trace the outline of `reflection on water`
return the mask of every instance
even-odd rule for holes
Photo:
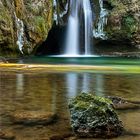
[[[16,91],[18,95],[22,95],[23,94],[24,86],[24,75],[22,74],[16,74]]]
[[[79,73],[67,73],[66,76],[67,89],[68,97],[73,97],[77,95],[78,93],[83,92],[91,92],[90,89],[90,78],[88,73],[81,73],[83,74]]]
[[[70,131],[68,106],[67,108],[68,99],[82,92],[89,92],[101,96],[110,95],[114,96],[118,96],[129,99],[138,100],[140,99],[140,75],[120,74],[115,74],[85,73],[71,72],[73,73],[41,73],[37,74],[21,73],[15,73],[1,72],[0,75],[1,79],[0,84],[0,98],[1,96],[0,103],[0,127],[3,129],[7,129],[15,133],[17,139],[24,140],[34,140],[34,134],[36,134],[37,140],[39,140],[42,138],[48,137],[53,134],[56,134],[65,132]],[[19,129],[20,126],[12,125],[8,114],[18,110],[51,111],[55,112],[59,115],[60,119],[56,124],[50,125],[46,127],[22,127],[22,129]],[[119,112],[121,118],[124,122],[124,124],[128,130],[135,133],[140,134],[140,110],[133,110],[131,111]],[[137,140],[140,139],[139,135],[135,136],[126,136],[118,138],[118,140],[125,139],[133,139]]]
[[[104,84],[103,81],[103,75],[99,74],[97,74],[96,77],[96,81],[95,85],[96,89],[95,90],[95,94],[98,96],[103,96],[104,95],[103,92],[104,92],[103,88]]]
[[[77,95],[77,94],[82,92],[89,93],[93,93],[97,95],[98,96],[104,96],[103,83],[104,85],[103,80],[103,74],[98,74],[94,75],[87,73],[67,73],[66,76],[67,89],[68,97],[73,97]],[[93,85],[90,84],[93,83]]]
[[[90,81],[88,73],[84,73],[83,75],[82,73],[82,90],[80,91],[85,92],[90,92],[89,84],[90,85],[89,83]]]
[[[67,90],[68,94],[68,97],[75,96],[77,93],[78,79],[78,75],[74,73],[70,73],[66,75],[66,80],[67,86],[68,92]]]
[[[57,94],[56,95],[57,91],[56,88],[56,84],[55,81],[52,87],[53,91],[52,89],[52,104],[51,109],[52,107],[51,111],[53,112],[56,112],[56,104],[57,96],[56,98]]]

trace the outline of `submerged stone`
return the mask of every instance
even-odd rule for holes
[[[23,111],[21,112],[16,112],[13,114],[12,115],[12,119],[14,123],[22,124],[27,125],[45,125],[55,122],[57,118],[57,115],[55,113],[49,112],[32,111]]]
[[[138,102],[126,100],[122,98],[113,96],[107,96],[106,98],[110,99],[112,102],[115,109],[119,110],[134,109],[139,109],[140,108],[140,104],[136,103]]]
[[[69,105],[71,120],[71,126],[76,136],[81,137],[97,137],[108,138],[115,137],[121,135],[123,131],[123,127],[122,123],[119,119],[116,113],[113,108],[113,105],[111,100],[105,98],[92,95],[92,94],[83,93],[70,100]]]
[[[14,140],[15,138],[14,134],[8,131],[4,131],[0,130],[0,140]]]
[[[5,57],[1,57],[0,55],[0,63],[8,63],[8,62]]]
[[[64,138],[60,135],[54,135],[50,137],[50,140],[64,140]]]
[[[52,135],[49,139],[50,140],[63,140],[71,138],[73,135],[70,131],[70,133],[64,132],[66,133]]]

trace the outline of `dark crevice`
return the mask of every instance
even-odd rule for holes
[[[64,43],[65,35],[64,37],[65,31],[65,26],[53,26],[48,35],[47,39],[41,44],[39,46],[36,50],[35,53],[35,55],[57,55],[63,53],[60,51],[62,51]]]

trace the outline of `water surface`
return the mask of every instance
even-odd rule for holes
[[[140,75],[134,74],[106,73],[105,74],[98,72],[94,73],[82,72],[84,73],[76,72],[43,72],[41,73],[37,71],[36,73],[24,72],[1,72],[0,75],[1,79],[0,86],[0,121],[0,125],[1,129],[7,130],[14,133],[18,140],[42,140],[51,136],[55,134],[61,134],[65,132],[70,132],[69,114],[67,105],[68,103],[68,99],[82,92],[90,92],[96,95],[100,96],[104,96],[108,95],[117,96],[133,100],[140,100]],[[57,113],[60,119],[54,124],[46,126],[34,126],[30,127],[19,125],[13,125],[10,119],[9,114],[16,111],[22,111],[20,110],[43,111],[52,111]],[[119,111],[118,113],[127,131],[134,135],[129,135],[118,137],[113,140],[140,140],[140,110],[128,110],[126,111]]]
[[[42,57],[36,56],[25,58],[24,58],[14,61],[12,60],[11,62],[21,63],[36,64],[69,64],[86,65],[123,65],[121,66],[126,65],[133,65],[140,66],[140,58],[135,58],[137,57],[132,58],[131,56],[131,58],[127,57],[108,57],[93,55],[87,55],[71,56],[71,58],[68,54],[68,56],[64,55],[55,55],[51,56],[40,56]]]

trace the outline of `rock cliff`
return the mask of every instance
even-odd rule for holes
[[[109,9],[108,22],[106,29],[107,35],[109,40],[125,42],[123,43],[129,43],[135,46],[140,47],[140,1],[138,0],[105,0],[107,1],[103,1],[109,5]]]
[[[9,55],[7,56],[19,55],[23,53],[26,54],[30,54],[35,46],[37,45],[41,42],[47,38],[48,33],[52,26],[53,20],[52,21],[53,15],[53,1],[51,0],[0,0],[0,51],[0,55]]]

